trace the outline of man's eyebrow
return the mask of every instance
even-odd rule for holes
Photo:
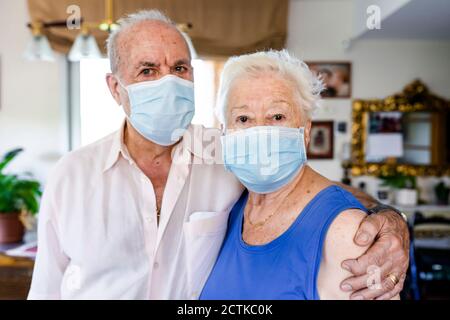
[[[160,64],[149,61],[142,61],[137,65],[136,69],[138,69],[142,67],[159,67],[160,65]]]
[[[174,64],[174,66],[185,65],[190,65],[190,61],[186,59],[181,59],[177,60]]]

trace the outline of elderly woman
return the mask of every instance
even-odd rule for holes
[[[218,103],[219,115],[224,126],[223,155],[225,166],[249,189],[241,197],[231,211],[228,230],[218,258],[201,295],[200,299],[348,299],[350,293],[340,290],[340,283],[351,274],[341,267],[341,262],[346,259],[359,257],[367,249],[354,244],[353,239],[360,223],[366,214],[364,206],[349,193],[315,171],[307,165],[306,152],[310,139],[312,113],[318,104],[323,86],[321,81],[313,75],[303,62],[289,55],[287,51],[269,51],[229,59],[223,71]]]

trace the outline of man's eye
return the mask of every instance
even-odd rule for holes
[[[144,69],[140,72],[144,75],[149,75],[153,74],[153,70],[152,70],[148,68],[146,69]]]
[[[176,72],[184,72],[188,70],[185,66],[176,66],[175,69]]]
[[[273,116],[273,119],[277,121],[280,121],[284,119],[284,115],[280,114],[277,114]]]
[[[239,122],[244,123],[248,121],[248,117],[246,116],[239,116],[238,119]]]

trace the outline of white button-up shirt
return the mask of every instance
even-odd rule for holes
[[[229,212],[244,189],[232,174],[226,171],[220,161],[220,132],[216,129],[208,129],[198,126],[191,126],[173,152],[172,163],[163,196],[160,222],[158,227],[155,193],[151,182],[137,166],[129,155],[123,141],[124,128],[95,143],[68,154],[59,161],[46,187],[41,204],[38,229],[38,250],[29,299],[197,299],[215,262],[225,234]]]

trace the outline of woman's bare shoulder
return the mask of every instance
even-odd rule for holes
[[[333,255],[339,254],[340,258],[354,258],[354,255],[358,255],[364,252],[368,248],[357,246],[354,242],[354,238],[361,222],[366,217],[366,213],[364,211],[357,209],[349,209],[340,213],[334,220],[330,226],[327,234],[325,246],[333,251]]]
[[[356,209],[342,211],[334,220],[328,230],[323,250],[318,282],[319,293],[322,299],[349,299],[350,293],[344,292],[340,289],[340,282],[352,275],[347,270],[343,269],[341,265],[344,260],[357,258],[364,254],[368,247],[361,247],[356,245],[353,240],[360,224],[366,215],[363,211]]]

